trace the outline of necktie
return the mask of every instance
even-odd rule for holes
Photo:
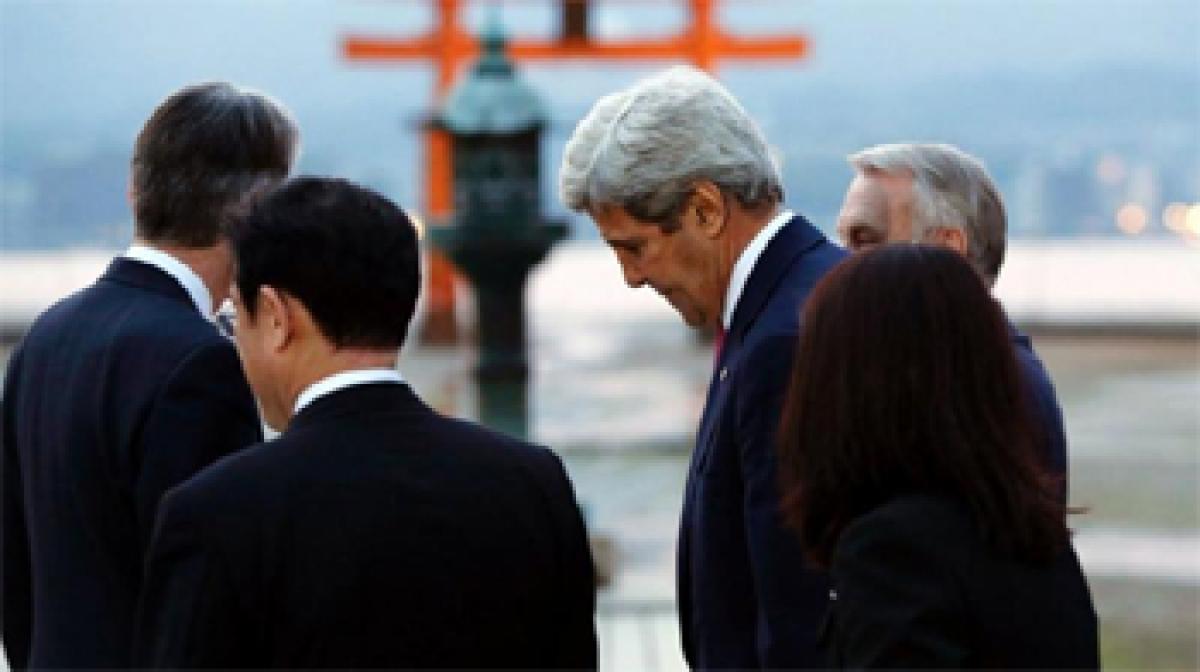
[[[714,364],[716,364],[720,359],[725,342],[726,332],[723,325],[718,325],[715,330],[714,335]]]

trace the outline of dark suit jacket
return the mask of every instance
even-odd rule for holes
[[[594,573],[584,527],[568,478],[554,453],[433,412],[403,384],[356,385],[317,399],[298,414],[282,437],[224,460],[166,495],[150,556],[138,636],[139,663],[155,667],[318,667],[595,668]]]
[[[843,533],[833,556],[832,573],[837,595],[823,640],[828,647],[831,665],[840,668],[978,668],[1099,669],[1097,619],[1089,591],[1075,553],[1069,546],[1048,565],[1036,566],[1004,557],[984,542],[965,507],[954,500],[926,495],[913,495],[895,499],[855,520]]]
[[[1043,446],[1045,450],[1045,467],[1056,477],[1061,479],[1060,491],[1063,502],[1067,502],[1068,486],[1066,438],[1062,414],[1052,382],[1040,359],[1034,351],[1029,338],[1010,325],[1015,355],[1021,368],[1035,419],[1043,432]]]
[[[119,257],[95,284],[57,303],[37,320],[12,357],[6,376],[2,410],[3,476],[3,640],[13,667],[123,667],[130,662],[136,601],[142,582],[142,561],[160,497],[165,491],[223,455],[262,439],[258,413],[233,346],[198,312],[185,290],[161,269]]]
[[[824,574],[809,569],[795,535],[782,524],[777,484],[775,436],[796,342],[801,305],[816,282],[845,255],[799,215],[777,233],[754,266],[733,315],[710,387],[686,484],[678,551],[678,594],[683,645],[687,661],[695,668],[821,667],[825,663],[816,646],[816,631],[827,607],[828,582]]]

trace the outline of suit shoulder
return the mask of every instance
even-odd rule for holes
[[[531,463],[545,464],[558,462],[558,456],[547,448],[518,439],[469,421],[437,415],[434,420],[438,427],[438,431],[446,437],[486,452],[500,459]]]
[[[151,294],[139,299],[143,304],[140,310],[132,311],[123,325],[124,338],[132,347],[147,342],[176,349],[179,353],[189,353],[202,348],[223,349],[233,352],[232,343],[219,332],[214,325],[190,306],[184,306],[175,301]]]
[[[175,505],[193,510],[249,512],[248,502],[257,496],[278,472],[280,459],[286,459],[286,443],[281,438],[251,445],[221,458],[171,490],[170,495]]]
[[[803,306],[808,296],[823,277],[846,257],[845,251],[822,238],[816,246],[800,254],[795,258],[782,276],[766,305],[764,312],[768,322],[776,327],[795,331],[798,327]]]
[[[68,340],[76,344],[86,342],[91,347],[117,353],[125,353],[143,360],[177,361],[198,348],[229,343],[212,324],[197,312],[194,307],[155,293],[134,288],[100,282],[79,290],[52,305],[35,320],[24,341],[35,348],[42,346],[52,347]]]
[[[1018,364],[1030,384],[1041,393],[1050,393],[1053,397],[1053,385],[1044,364],[1027,339],[1023,340],[1014,340],[1013,349]]]
[[[454,446],[462,458],[497,473],[518,474],[520,479],[544,492],[555,493],[573,490],[569,476],[558,454],[546,447],[523,441],[469,421],[441,416],[434,414],[434,430],[440,443]]]
[[[789,278],[793,281],[810,281],[814,278],[819,278],[847,257],[849,253],[844,249],[835,244],[822,234],[819,234],[819,239],[805,250],[795,259],[788,272]]]
[[[484,446],[491,446],[504,449],[514,449],[520,452],[524,452],[537,447],[534,445],[471,421],[460,419],[443,415],[435,411],[430,415],[430,420],[436,433],[447,438],[453,438],[473,445]]]

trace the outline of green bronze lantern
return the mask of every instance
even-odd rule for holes
[[[477,307],[478,361],[474,371],[479,385],[479,413],[482,423],[518,436],[528,434],[528,365],[524,292],[529,273],[567,233],[566,223],[547,221],[541,214],[540,139],[546,123],[545,109],[533,89],[519,79],[505,52],[506,40],[495,25],[483,37],[484,54],[463,81],[453,89],[433,122],[452,136],[454,213],[449,226],[431,229],[431,241],[447,255],[474,287]]]

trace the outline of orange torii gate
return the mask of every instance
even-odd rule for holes
[[[591,39],[587,31],[587,14],[591,0],[559,0],[563,19],[561,36],[555,40],[511,39],[507,49],[515,60],[574,60],[585,59],[639,61],[685,59],[703,70],[714,72],[719,59],[798,59],[805,55],[809,43],[797,35],[742,38],[725,33],[713,18],[718,0],[686,0],[691,20],[681,33],[670,37],[599,42]],[[465,32],[459,20],[463,0],[431,0],[437,9],[434,29],[423,35],[407,39],[347,35],[342,40],[342,54],[351,61],[401,61],[432,60],[437,67],[434,102],[439,104],[452,87],[461,65],[475,58],[480,48],[475,37]],[[425,136],[425,157],[424,212],[433,223],[451,214],[453,194],[450,138],[442,131],[427,130]],[[423,342],[453,342],[457,334],[454,318],[454,276],[452,267],[439,253],[433,253],[430,260]]]

